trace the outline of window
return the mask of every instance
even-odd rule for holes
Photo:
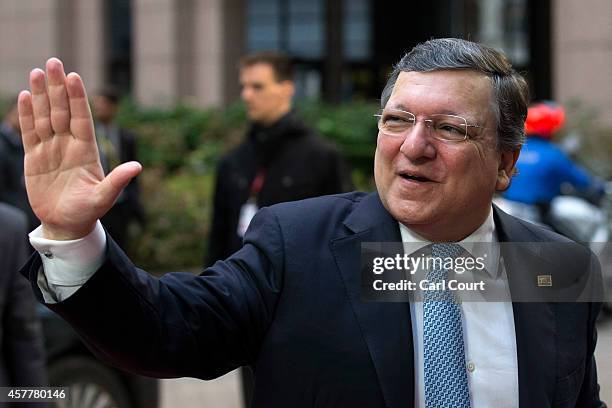
[[[107,82],[124,92],[129,92],[131,81],[131,65],[132,61],[131,56],[132,47],[131,28],[131,0],[110,0],[105,3],[105,28],[106,44]]]
[[[361,61],[369,59],[372,55],[371,46],[371,13],[369,0],[353,0],[345,2],[345,12],[343,30],[343,48],[346,59],[352,61]]]
[[[280,2],[277,0],[262,0],[254,1],[252,0],[247,2],[247,47],[250,52],[264,50],[280,49]]]
[[[293,58],[296,69],[296,94],[298,98],[317,98],[321,95],[323,86],[338,87],[328,81],[324,81],[324,73],[329,74],[328,64],[332,58],[337,62],[339,57],[341,63],[334,66],[343,71],[339,77],[352,78],[355,69],[363,71],[362,65],[372,58],[372,32],[371,0],[343,0],[342,15],[330,22],[327,14],[328,0],[247,0],[247,48],[249,52],[265,50],[278,50],[286,52]],[[341,29],[341,55],[331,55],[329,50],[334,48],[328,42],[329,25]],[[351,98],[355,87],[348,83],[347,92],[342,91],[344,97]]]
[[[529,30],[528,19],[527,0],[476,0],[473,8],[477,14],[474,20],[477,25],[474,30],[475,40],[482,42],[502,50],[507,54],[513,64],[517,66],[526,66],[530,63],[529,58]]]

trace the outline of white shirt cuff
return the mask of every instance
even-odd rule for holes
[[[101,224],[98,220],[93,231],[85,237],[75,240],[59,241],[43,238],[41,225],[29,234],[31,244],[41,257],[43,266],[38,277],[38,284],[46,303],[55,303],[66,299],[80,288],[99,268],[105,261],[106,235]]]

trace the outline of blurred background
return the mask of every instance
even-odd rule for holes
[[[124,93],[117,121],[138,136],[138,157],[146,169],[140,178],[142,199],[148,221],[146,227],[131,225],[128,251],[138,264],[159,274],[183,268],[197,273],[205,254],[210,223],[215,167],[219,158],[241,140],[248,125],[244,109],[239,101],[238,62],[242,54],[262,50],[282,50],[290,55],[296,67],[296,101],[300,115],[324,137],[338,146],[351,164],[353,181],[358,189],[372,189],[372,161],[377,131],[373,115],[378,108],[378,98],[393,64],[416,44],[433,37],[461,37],[501,48],[529,81],[534,99],[552,99],[564,105],[569,118],[558,140],[567,142],[573,157],[604,180],[612,179],[612,82],[609,78],[612,61],[612,2],[605,0],[438,0],[423,1],[315,0],[3,0],[0,4],[0,99],[7,101],[27,85],[28,72],[35,67],[42,67],[49,56],[61,57],[67,70],[80,73],[91,93],[110,84]],[[162,382],[162,406],[216,406],[240,406],[236,374],[207,384],[188,380]],[[612,397],[612,324],[602,322],[598,354],[604,396]]]
[[[90,92],[111,84],[127,95],[121,106],[118,122],[138,135],[139,159],[146,167],[141,183],[149,224],[128,249],[144,267],[161,270],[198,266],[205,250],[215,164],[218,157],[240,141],[248,124],[239,98],[238,59],[247,52],[276,49],[289,53],[296,67],[297,106],[308,123],[341,148],[352,166],[355,185],[363,190],[371,188],[371,163],[377,130],[372,114],[376,112],[379,95],[392,65],[412,46],[432,37],[454,36],[480,41],[504,50],[518,69],[528,78],[534,99],[552,99],[565,105],[568,113],[567,125],[559,138],[570,135],[574,143],[573,154],[588,159],[584,164],[606,180],[612,173],[612,82],[608,78],[612,61],[612,3],[606,0],[452,0],[385,2],[366,0],[42,0],[3,0],[0,5],[0,94],[9,97],[26,87],[29,69],[42,66],[49,56],[60,56],[67,69],[80,72]]]

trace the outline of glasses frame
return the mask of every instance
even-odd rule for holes
[[[473,136],[469,135],[468,128],[471,127],[483,130],[487,128],[480,125],[468,123],[467,119],[461,116],[448,114],[434,114],[422,119],[433,138],[446,142],[457,143],[462,142],[468,139],[473,139]],[[463,139],[447,139],[439,137],[433,130],[433,118],[437,116],[441,116],[457,118],[463,121],[465,128],[465,133]],[[414,113],[407,111],[396,109],[381,109],[378,114],[372,115],[377,118],[378,130],[391,137],[401,137],[402,135],[394,135],[387,133],[383,128],[382,130],[381,120],[385,112],[394,112],[411,115],[413,117],[414,121],[411,126],[410,131],[418,122],[417,117]],[[407,135],[403,135],[404,138]]]

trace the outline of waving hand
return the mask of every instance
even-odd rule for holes
[[[101,165],[95,137],[92,117],[84,85],[79,75],[75,73],[65,74],[61,61],[52,57],[46,64],[46,73],[40,69],[34,69],[30,74],[30,91],[21,91],[18,102],[19,116],[25,154],[25,178],[28,197],[34,212],[41,221],[44,236],[51,239],[66,240],[81,238],[91,232],[97,220],[111,208],[121,191],[142,169],[139,163],[131,162],[120,165],[105,177]]]

